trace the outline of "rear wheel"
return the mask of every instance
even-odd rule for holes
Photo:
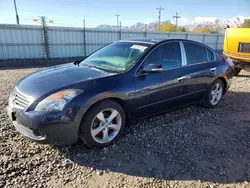
[[[217,106],[221,99],[223,94],[224,87],[224,83],[219,79],[215,81],[211,84],[211,85],[208,91],[203,100],[203,101],[202,105],[208,108],[212,108]]]
[[[80,129],[80,137],[88,146],[93,147],[103,147],[109,145],[117,140],[118,138],[123,132],[125,125],[125,113],[121,106],[117,103],[111,100],[106,100],[102,102],[101,102],[95,106],[93,106],[89,112],[86,115],[82,122]]]

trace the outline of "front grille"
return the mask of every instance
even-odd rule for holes
[[[23,109],[29,106],[32,101],[31,101],[30,97],[22,93],[15,88],[13,92],[11,97],[11,101],[13,104],[15,106],[19,108]]]
[[[239,43],[238,52],[245,53],[250,53],[250,43]]]

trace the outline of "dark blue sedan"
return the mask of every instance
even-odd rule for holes
[[[135,40],[114,42],[98,50],[83,61],[57,66],[39,71],[22,78],[17,84],[10,95],[7,111],[17,131],[32,140],[43,143],[60,144],[71,144],[76,142],[80,137],[87,145],[101,147],[111,144],[122,134],[128,120],[154,115],[194,103],[199,103],[206,107],[215,107],[229,87],[233,69],[230,63],[208,46],[197,42],[179,39],[141,39]]]

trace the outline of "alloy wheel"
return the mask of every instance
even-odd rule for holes
[[[217,105],[217,104],[220,100],[222,96],[223,89],[220,83],[216,83],[213,87],[211,91],[210,100],[211,104],[213,105]]]
[[[108,109],[106,109],[98,113],[94,119],[91,125],[91,135],[94,140],[99,143],[104,144],[109,142],[113,140],[118,134],[121,128],[122,123],[122,119],[120,114],[116,109],[110,108]]]

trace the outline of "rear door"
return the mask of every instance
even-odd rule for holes
[[[191,102],[199,100],[203,96],[205,91],[209,88],[209,86],[216,75],[216,68],[217,66],[215,54],[212,50],[201,44],[194,42],[189,41],[185,41],[184,40],[183,45],[185,51],[186,59],[185,73],[186,71],[186,80],[185,82],[186,88],[185,92],[187,97],[191,100],[188,101]]]
[[[148,64],[161,64],[163,67],[163,71],[157,73],[141,74],[143,75],[137,74],[135,77],[135,82],[136,90],[135,95],[137,103],[139,116],[145,116],[169,109],[177,107],[181,104],[182,96],[182,90],[185,82],[180,81],[177,77],[182,77],[186,74],[182,70],[182,56],[179,41],[170,41],[162,44],[155,48],[145,59],[142,65],[139,70]]]

